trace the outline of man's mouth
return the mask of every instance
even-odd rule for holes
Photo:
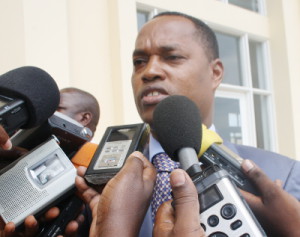
[[[152,90],[145,92],[143,96],[142,97],[142,103],[145,105],[153,105],[157,104],[162,100],[168,96],[167,93],[161,92],[163,91],[155,90]]]
[[[151,92],[150,92],[144,96],[148,97],[157,96],[161,94],[159,91],[153,91]]]

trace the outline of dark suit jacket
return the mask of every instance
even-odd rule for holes
[[[268,176],[271,180],[280,179],[283,183],[283,187],[286,191],[294,196],[300,201],[300,162],[281,155],[276,153],[267,151],[260,149],[248,146],[238,145],[226,142],[224,142],[224,146],[225,145],[241,157],[245,159],[249,159],[255,162]]]
[[[224,146],[225,145],[235,153],[239,155],[240,157],[254,161],[268,176],[271,180],[280,179],[283,183],[283,187],[286,191],[294,196],[300,201],[300,162],[279,154],[248,146],[234,144],[228,142],[224,142]],[[152,237],[152,230],[153,226],[149,210],[144,220],[144,222],[140,231],[140,237]]]

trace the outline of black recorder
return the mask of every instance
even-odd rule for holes
[[[192,179],[197,189],[200,206],[200,214],[201,224],[208,237],[224,237],[241,236],[245,237],[250,236],[261,237],[266,235],[264,231],[256,219],[250,208],[237,189],[236,185],[232,181],[227,171],[214,165],[208,167],[192,177]]]
[[[139,123],[141,124],[136,124],[117,126],[112,126],[107,128],[105,133],[90,163],[85,175],[85,178],[87,182],[92,184],[99,185],[107,183],[123,166],[126,160],[131,153],[135,151],[143,151],[144,147],[148,140],[149,136],[149,129],[145,123]]]
[[[241,168],[241,164],[243,159],[222,144],[212,144],[203,154],[200,158],[200,160],[204,165],[208,166],[212,165],[216,165],[223,169],[227,171],[231,178],[235,183],[238,187],[253,194],[258,195],[258,191],[253,185],[250,180],[246,177]]]
[[[65,153],[68,157],[72,157],[84,143],[90,140],[92,136],[92,131],[88,128],[81,125],[81,124],[67,116],[59,112],[55,112],[48,120],[41,125],[34,128],[28,129],[24,129],[17,132],[11,139],[13,145],[24,148],[28,150],[31,150],[43,142],[50,138],[52,134],[56,136],[60,143],[60,146]]]
[[[25,107],[25,105],[23,101],[19,99],[12,99],[12,98],[0,95],[0,123],[10,136],[20,127],[25,124],[24,118],[28,117],[28,113]]]

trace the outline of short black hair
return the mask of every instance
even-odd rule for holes
[[[215,33],[214,32],[208,25],[201,20],[192,16],[188,15],[184,13],[171,11],[165,11],[167,12],[162,12],[154,16],[153,19],[162,16],[180,16],[192,21],[196,29],[196,34],[198,35],[196,36],[200,38],[202,44],[204,45],[204,49],[211,60],[218,58],[219,58],[219,49],[218,44]]]

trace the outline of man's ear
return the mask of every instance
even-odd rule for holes
[[[214,89],[215,91],[223,80],[224,69],[222,61],[218,58],[214,60],[211,63],[211,64],[213,75],[214,84],[213,82]]]
[[[82,125],[86,127],[91,121],[92,119],[92,113],[88,111],[86,112],[81,112],[80,115],[81,115],[80,122]]]

